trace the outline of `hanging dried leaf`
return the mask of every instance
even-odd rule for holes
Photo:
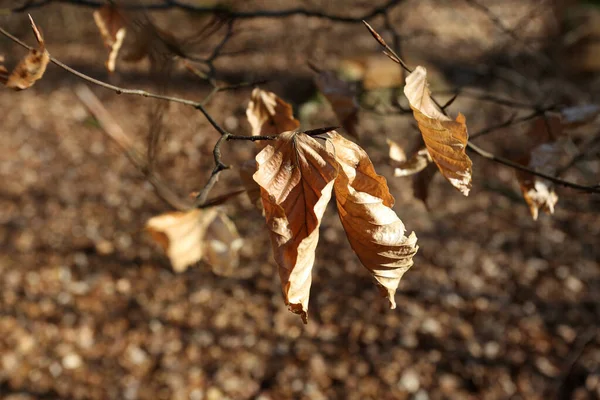
[[[108,58],[105,65],[110,73],[114,72],[117,58],[127,32],[124,19],[123,17],[116,7],[112,5],[106,5],[93,12],[94,21],[100,32],[105,46],[110,49]]]
[[[175,272],[183,272],[191,265],[201,260],[205,254],[205,247],[204,242],[207,229],[217,215],[217,211],[213,208],[206,209],[195,209],[184,212],[171,212],[156,216],[147,221],[146,228],[154,240],[165,250]]]
[[[30,22],[38,44],[38,48],[30,50],[27,56],[20,61],[10,75],[4,81],[6,86],[15,90],[22,90],[31,87],[37,80],[41,79],[50,60],[50,56],[46,49],[43,37],[34,22],[31,16],[29,16]],[[6,68],[0,68],[0,74],[6,77],[7,73]]]
[[[333,71],[320,71],[315,79],[317,87],[330,103],[342,127],[352,136],[358,138],[357,128],[359,105],[356,96],[356,91],[349,83],[338,78]]]
[[[283,132],[294,131],[298,129],[300,125],[299,121],[294,118],[292,106],[281,99],[275,93],[255,88],[252,93],[251,100],[248,105],[246,112],[247,118],[252,128],[252,136],[264,136],[277,135]],[[256,142],[262,149],[266,144],[263,142]]]
[[[428,86],[426,69],[420,66],[407,76],[404,91],[412,109],[427,148],[431,157],[447,180],[467,197],[471,187],[472,169],[472,162],[465,152],[468,136],[465,117],[461,114],[453,121],[442,113],[432,100]]]
[[[337,164],[333,154],[324,148],[318,141],[303,133],[285,132],[280,134],[277,140],[268,142],[260,153],[256,156],[257,170],[253,178],[261,186],[261,194],[266,220],[270,233],[275,259],[279,267],[279,272],[286,303],[291,311],[300,315],[306,324],[312,269],[322,216],[331,197],[334,180],[337,174]]]
[[[527,135],[533,143],[529,154],[522,160],[522,164],[536,171],[552,175],[556,173],[560,158],[564,154],[565,138],[561,138],[563,127],[560,115],[551,115],[545,118],[539,118],[534,121]],[[523,171],[516,171],[516,176],[525,200],[529,207],[533,219],[537,220],[540,210],[552,214],[559,197],[555,193],[553,183],[544,179]]]
[[[523,195],[528,205],[533,219],[537,220],[540,209],[546,213],[553,214],[558,198],[554,190],[554,186],[551,182],[523,171],[517,171],[516,175]],[[561,156],[563,144],[557,142],[552,143],[546,143],[541,145],[532,151],[530,160],[528,166],[536,171],[554,175],[556,172],[557,159]]]
[[[205,236],[205,254],[204,259],[212,268],[212,270],[215,274],[223,276],[233,276],[237,270],[239,262],[239,251],[243,245],[243,241],[240,237],[234,223],[222,212],[217,212],[216,216],[208,226]]]
[[[394,200],[389,191],[385,178],[377,174],[366,152],[358,145],[344,138],[335,132],[330,132],[330,143],[333,147],[340,166],[339,173],[334,186],[339,216],[351,246],[364,266],[371,272],[381,289],[382,295],[388,298],[391,309],[396,307],[394,296],[402,276],[413,264],[413,257],[418,249],[414,232],[406,238],[404,225],[392,209]]]
[[[432,161],[428,151],[426,148],[422,148],[415,152],[411,157],[407,159],[405,152],[397,143],[387,138],[387,142],[389,147],[389,156],[392,161],[392,165],[394,168],[394,176],[398,177],[414,175],[425,169]]]

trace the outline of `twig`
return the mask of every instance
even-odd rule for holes
[[[198,102],[180,98],[158,94],[137,89],[128,89],[109,84],[86,75],[72,68],[50,55],[50,61],[67,71],[80,78],[101,87],[114,91],[118,94],[126,94],[145,97],[174,102],[194,107],[201,112],[212,126],[222,136],[215,145],[213,152],[215,160],[215,166],[206,185],[201,191],[193,206],[203,208],[208,201],[208,194],[216,182],[221,171],[228,168],[221,160],[220,146],[224,141],[235,140],[245,140],[252,141],[273,139],[273,137],[261,136],[239,136],[230,134],[216,122],[204,107],[204,103],[215,93],[226,89],[222,87],[215,87],[203,102]],[[126,135],[118,126],[109,116],[103,115],[105,121],[113,121],[107,125],[116,136],[111,136],[119,143],[133,163],[146,174],[151,183],[160,191],[159,195],[172,206],[177,209],[189,209],[190,205],[177,199],[176,195],[169,194],[169,190],[164,190],[165,185],[161,183],[153,173],[148,173],[149,169],[147,164],[140,155],[133,151],[133,145]],[[0,33],[27,49],[31,51],[31,47],[0,27]],[[96,111],[100,109],[96,106]]]
[[[304,8],[295,8],[280,10],[235,11],[222,5],[208,6],[193,5],[176,0],[163,0],[165,1],[146,4],[128,5],[123,8],[130,9],[161,10],[176,8],[186,11],[205,14],[212,13],[217,13],[235,19],[272,18],[277,18],[288,17],[296,15],[325,19],[336,22],[347,23],[359,23],[364,20],[370,20],[380,15],[385,14],[388,10],[402,2],[404,0],[389,0],[385,3],[358,17],[353,17],[328,13]],[[97,8],[106,4],[101,0],[55,0],[54,2],[66,3],[76,5]],[[38,3],[34,3],[16,8],[11,11],[15,12],[21,12],[46,5],[51,2],[47,0]]]
[[[578,335],[577,340],[572,350],[567,357],[564,367],[562,369],[560,376],[556,379],[557,385],[555,391],[555,398],[563,398],[565,397],[562,392],[566,382],[571,374],[575,366],[583,354],[587,346],[596,338],[598,330],[595,326],[593,327],[589,327]]]
[[[468,90],[458,88],[454,90],[438,91],[432,94],[432,95],[436,94],[440,95],[451,94],[455,96],[458,95],[479,100],[488,101],[497,104],[513,108],[530,110],[538,108],[538,106],[509,99],[498,97],[494,95],[486,93],[479,93]]]
[[[163,182],[153,169],[150,169],[142,154],[135,148],[133,140],[128,136],[110,114],[91,90],[86,85],[78,85],[75,89],[75,93],[90,112],[98,121],[104,133],[120,146],[134,166],[139,169],[142,173],[154,187],[158,196],[173,208],[181,211],[190,209],[191,203],[181,198]]]
[[[394,49],[389,46],[385,41],[382,36],[377,33],[366,20],[362,21],[372,35],[377,41],[385,49],[384,53],[393,61],[399,64],[403,69],[409,73],[412,73],[412,69],[404,62],[400,56],[396,53]]]
[[[487,159],[531,174],[548,180],[556,184],[590,193],[600,193],[600,187],[596,186],[587,186],[581,185],[560,179],[556,177],[531,169],[523,165],[493,154],[481,148],[470,141],[466,143],[468,148],[480,156]]]
[[[487,127],[477,132],[469,135],[471,140],[491,133],[500,129],[514,125],[519,123],[528,121],[545,114],[546,112],[554,110],[556,106],[551,106],[536,110],[533,112],[524,116],[517,118],[514,113],[508,120],[493,126]]]

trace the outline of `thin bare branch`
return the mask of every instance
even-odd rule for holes
[[[179,210],[186,210],[191,207],[191,203],[180,197],[160,178],[154,170],[150,168],[143,155],[135,148],[133,140],[125,132],[110,114],[91,90],[86,85],[77,85],[75,92],[81,101],[100,124],[103,132],[116,143],[118,144],[132,163],[148,180],[152,184],[156,191],[157,195],[173,208]]]
[[[557,177],[553,176],[534,170],[523,165],[505,158],[493,154],[483,149],[469,141],[466,146],[480,156],[487,159],[515,169],[523,171],[548,180],[556,184],[590,193],[600,193],[600,187],[596,186],[586,186],[563,180]]]
[[[516,118],[516,114],[514,114],[507,120],[499,124],[487,127],[477,132],[469,135],[471,140],[494,132],[500,129],[504,128],[534,119],[545,114],[547,112],[556,109],[556,106],[550,106],[548,107],[533,111],[533,112],[522,117]]]
[[[129,5],[125,6],[126,9],[165,10],[175,8],[190,12],[206,14],[214,13],[223,15],[230,18],[239,19],[270,18],[280,18],[298,15],[309,17],[319,18],[342,23],[359,23],[364,20],[370,20],[385,13],[396,5],[400,4],[404,0],[389,0],[381,5],[376,7],[360,16],[355,17],[328,13],[317,10],[310,10],[302,7],[279,10],[236,11],[226,6],[220,5],[212,5],[208,6],[196,5],[176,0],[165,0],[152,3]],[[63,3],[96,8],[103,6],[106,3],[102,0],[54,0],[55,3]],[[38,3],[30,2],[22,6],[12,9],[13,12],[23,12],[29,9],[41,7],[50,3],[52,1],[44,0]]]

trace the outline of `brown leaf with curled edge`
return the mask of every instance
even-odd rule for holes
[[[393,210],[394,198],[390,193],[385,178],[377,174],[366,152],[358,145],[344,138],[335,132],[330,132],[328,142],[333,146],[340,168],[334,187],[339,216],[351,246],[363,265],[373,274],[383,296],[388,298],[391,309],[396,307],[394,296],[402,276],[413,264],[413,258],[418,249],[415,232],[406,237],[404,224]]]
[[[146,228],[154,240],[163,248],[170,260],[173,268],[175,272],[183,272],[191,265],[201,260],[205,254],[205,247],[204,242],[207,229],[217,215],[217,211],[213,208],[206,209],[193,209],[189,211],[181,212],[170,212],[156,216],[148,220],[146,224]]]
[[[105,46],[110,49],[108,58],[105,64],[109,72],[114,72],[117,58],[127,32],[124,18],[115,6],[108,4],[93,12],[93,16],[94,20],[99,30]]]
[[[400,145],[390,139],[386,139],[389,147],[389,156],[392,161],[392,165],[394,168],[394,176],[399,177],[408,176],[416,174],[423,170],[433,161],[430,156],[428,150],[425,148],[418,149],[409,159]]]
[[[247,118],[252,128],[252,136],[263,136],[277,135],[284,132],[297,130],[300,125],[299,121],[294,118],[292,106],[281,99],[275,93],[256,88],[252,92],[251,100],[248,105],[246,112]],[[256,142],[259,148],[263,148],[266,144],[263,142]]]
[[[279,272],[286,303],[291,311],[301,315],[303,322],[307,324],[307,316],[312,268],[314,263],[320,223],[331,195],[338,168],[334,155],[315,139],[303,133],[289,131],[280,134],[276,140],[268,142],[260,153],[256,156],[257,170],[253,178],[261,186],[261,196],[267,224],[269,229],[275,259],[279,267]]]
[[[465,152],[468,136],[465,117],[460,112],[455,121],[444,115],[433,101],[430,95],[427,80],[427,73],[425,68],[418,66],[412,73],[407,76],[404,92],[407,97],[429,153],[441,172],[448,181],[467,197],[471,187],[472,173],[472,162]]]
[[[38,44],[38,48],[30,50],[27,56],[20,61],[5,81],[6,86],[15,90],[23,90],[32,86],[37,80],[41,79],[50,60],[50,55],[46,49],[43,37],[34,22],[31,16],[29,16],[30,22]],[[7,72],[5,68],[0,69],[0,75],[6,76]]]
[[[356,96],[356,90],[347,82],[338,78],[334,72],[330,71],[320,71],[315,79],[316,85],[321,92],[327,99],[331,105],[342,127],[352,136],[358,138],[358,134],[357,130],[359,105]]]

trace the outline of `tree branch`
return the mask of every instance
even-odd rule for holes
[[[70,73],[88,82],[117,93],[151,98],[183,104],[193,107],[201,112],[212,126],[221,136],[213,150],[215,165],[207,183],[197,197],[192,206],[201,208],[215,202],[208,200],[208,195],[215,184],[221,171],[230,168],[221,162],[220,146],[224,141],[235,140],[245,140],[252,141],[273,139],[273,137],[263,136],[240,136],[229,133],[215,121],[203,105],[216,93],[228,89],[229,87],[217,87],[213,82],[213,90],[203,101],[198,102],[181,98],[157,94],[143,90],[122,88],[93,78],[70,67],[50,55],[50,61]],[[89,94],[82,90],[77,94],[84,95],[82,101],[88,105],[93,114],[99,116],[98,119],[109,136],[119,144],[133,164],[143,172],[156,189],[160,197],[176,209],[189,209],[191,205],[178,198],[148,167],[147,163],[134,148],[132,142],[114,120],[110,117],[99,101],[95,104],[92,98],[93,94],[88,88]],[[27,49],[31,51],[31,47],[0,27],[0,33]],[[239,87],[235,85],[231,88]]]
[[[515,169],[520,170],[545,179],[559,185],[579,190],[590,193],[600,193],[600,188],[598,185],[594,186],[589,186],[581,185],[560,179],[551,175],[536,171],[523,165],[493,154],[483,149],[469,141],[466,146],[480,156],[494,162],[496,162]]]
[[[367,12],[360,16],[354,17],[328,13],[316,10],[311,10],[304,8],[293,8],[281,10],[271,10],[237,11],[233,10],[224,5],[203,6],[186,3],[176,0],[163,0],[162,2],[158,1],[154,3],[129,5],[124,6],[125,9],[164,10],[175,8],[190,12],[206,14],[217,13],[235,19],[272,18],[281,18],[299,15],[324,19],[335,22],[348,23],[359,23],[364,20],[370,20],[380,15],[385,14],[388,10],[401,3],[404,0],[389,0],[383,4]],[[54,0],[55,3],[63,3],[96,8],[103,7],[106,3],[101,0]],[[44,0],[38,3],[29,2],[19,7],[14,8],[10,11],[17,12],[23,12],[27,10],[44,6],[52,2],[48,0]]]

